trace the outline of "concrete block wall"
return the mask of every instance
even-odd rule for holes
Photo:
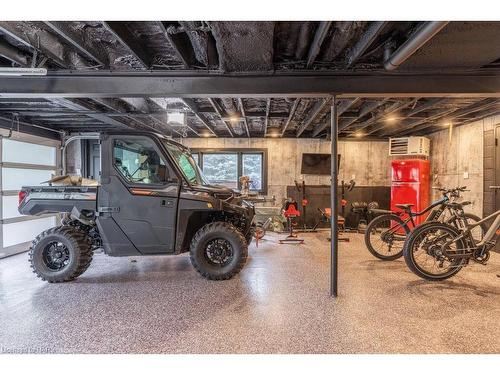
[[[483,216],[483,192],[485,189],[483,182],[484,174],[484,132],[493,129],[496,125],[500,125],[500,116],[494,116],[481,120],[453,129],[450,137],[449,129],[447,129],[434,133],[429,136],[431,140],[431,180],[433,186],[443,186],[447,187],[456,186],[467,186],[470,191],[463,194],[463,200],[469,200],[473,203],[468,209],[479,216]],[[433,191],[433,198],[437,198],[440,193]]]
[[[190,138],[181,140],[183,144],[191,148],[215,148],[220,149],[243,148],[266,148],[268,152],[268,196],[276,195],[277,204],[281,204],[282,199],[286,198],[286,187],[294,184],[294,180],[300,181],[303,177],[308,185],[330,185],[330,176],[300,175],[302,153],[330,153],[331,142],[325,140],[305,139],[279,139],[265,138],[243,139],[219,138]],[[341,158],[339,180],[348,181],[354,177],[358,186],[390,186],[390,158],[388,154],[388,142],[371,142],[340,141],[338,148]]]

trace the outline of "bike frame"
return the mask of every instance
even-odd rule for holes
[[[461,239],[466,238],[471,242],[473,246],[471,250],[475,250],[480,248],[494,241],[498,237],[497,231],[500,227],[500,210],[493,213],[479,221],[473,224],[469,225],[466,219],[464,222],[465,228],[460,235],[445,243],[446,248],[454,242]],[[476,243],[471,233],[472,229],[492,219],[495,218],[494,222],[490,226],[488,230],[480,242]]]
[[[428,212],[434,210],[429,214],[425,220],[425,222],[434,220],[442,214],[445,209],[447,201],[448,203],[450,199],[446,196],[434,202],[422,211],[418,212],[405,211],[401,212],[395,212],[391,211],[391,213],[401,216],[405,212],[409,217],[403,220],[403,224],[407,227],[409,222],[413,228],[416,226],[415,222],[412,218],[423,215]],[[388,229],[390,230],[386,231],[390,233],[390,232],[398,228],[401,224],[398,224]],[[433,210],[435,208],[439,206],[439,209]]]

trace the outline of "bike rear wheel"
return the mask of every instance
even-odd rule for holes
[[[434,281],[444,280],[453,276],[465,265],[467,259],[463,258],[452,257],[451,254],[460,255],[465,254],[466,246],[464,239],[454,240],[460,235],[460,231],[456,228],[450,225],[444,223],[432,222],[417,227],[409,236],[405,244],[404,251],[404,255],[405,261],[410,270],[420,277],[427,280]],[[449,245],[445,246],[446,243],[452,241]]]
[[[406,236],[410,233],[410,229],[400,217],[394,214],[384,214],[373,219],[368,225],[365,231],[365,243],[370,253],[379,259],[389,261],[400,258],[403,254],[404,243]]]

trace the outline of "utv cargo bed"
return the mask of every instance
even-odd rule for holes
[[[20,204],[19,207],[19,212],[24,215],[37,215],[49,213],[70,213],[76,207],[80,212],[84,210],[96,212],[97,206],[96,199],[98,190],[96,186],[29,186],[23,187],[19,195]]]

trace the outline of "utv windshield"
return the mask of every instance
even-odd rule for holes
[[[209,185],[209,182],[206,178],[189,152],[185,149],[175,144],[168,142],[164,141],[165,146],[177,164],[190,184],[197,185]]]

